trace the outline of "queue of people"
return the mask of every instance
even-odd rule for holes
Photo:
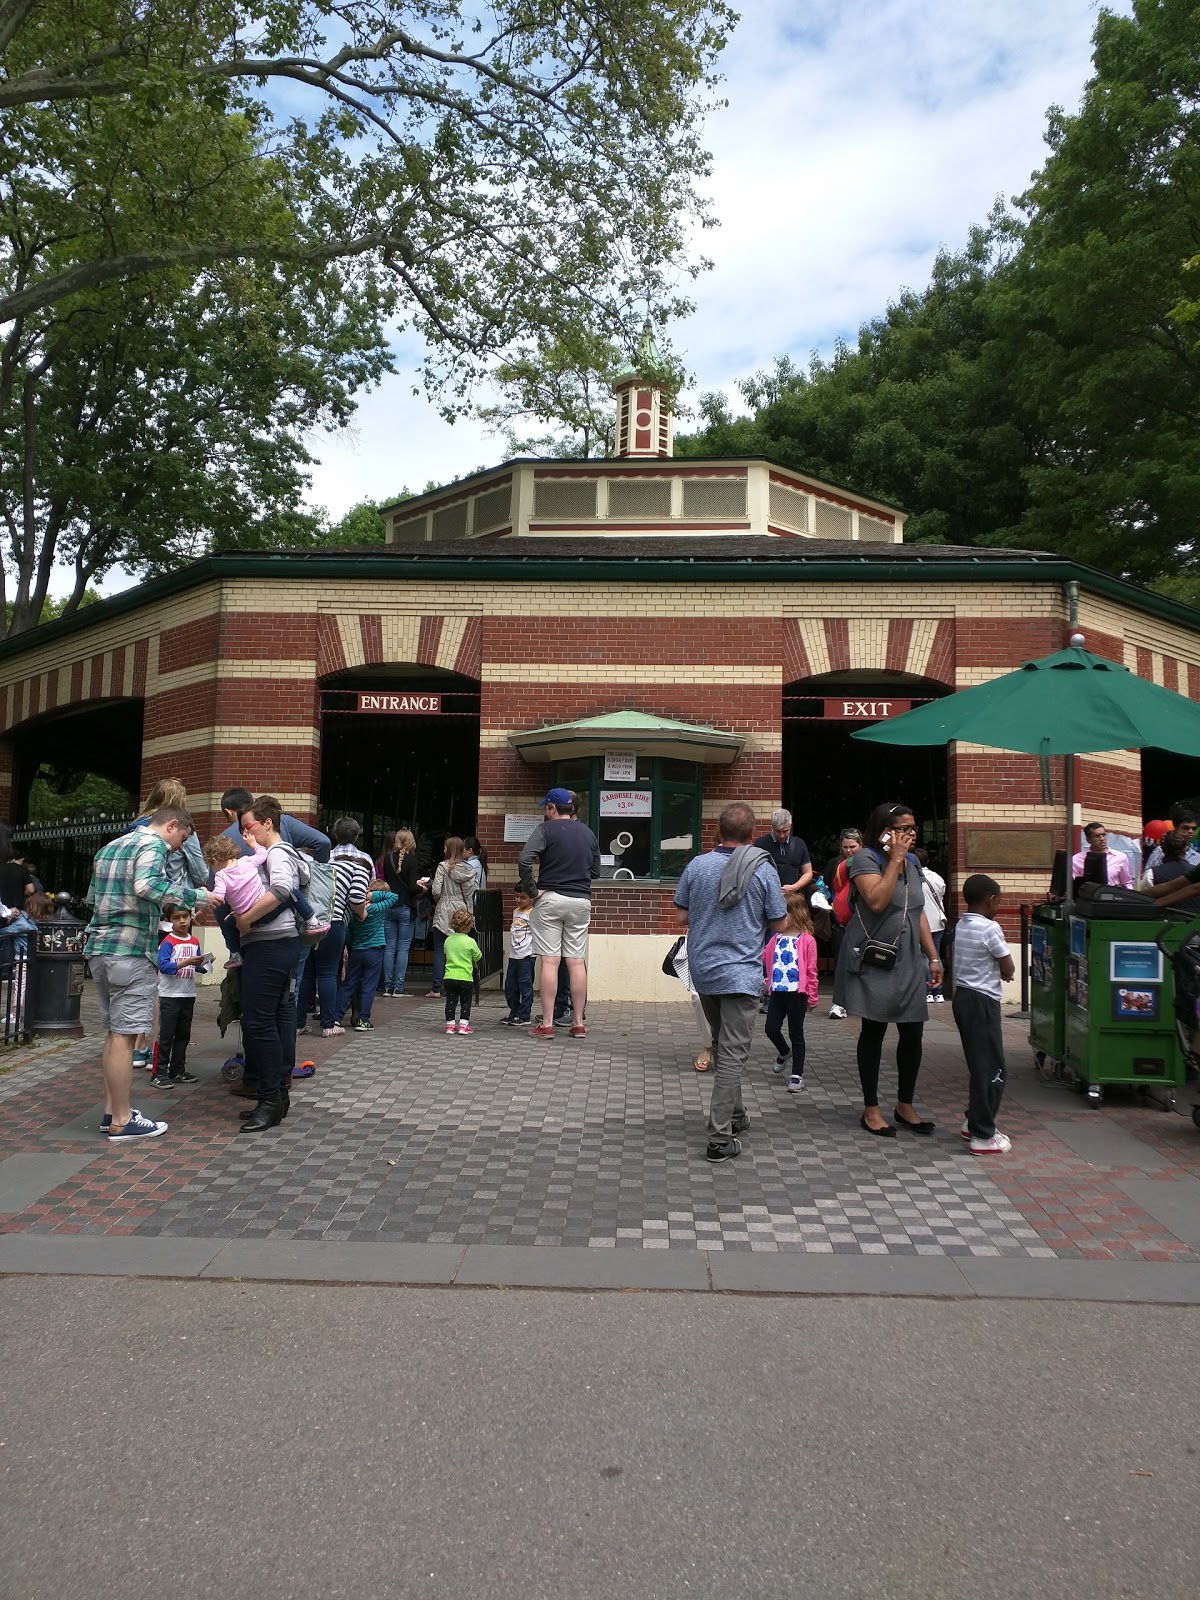
[[[197,1081],[186,1066],[196,979],[207,963],[192,926],[196,910],[212,907],[228,945],[227,970],[238,975],[245,1070],[238,1092],[250,1100],[241,1129],[251,1135],[279,1125],[288,1114],[297,1042],[309,1009],[301,988],[306,956],[323,1036],[371,1029],[375,996],[406,996],[410,949],[421,918],[432,913],[432,997],[445,999],[445,1032],[470,1035],[483,951],[475,941],[474,897],[487,883],[487,855],[478,838],[446,835],[436,869],[421,872],[415,835],[403,829],[387,836],[377,861],[359,847],[360,825],[349,817],[334,823],[332,839],[283,812],[276,798],[231,788],[221,799],[230,826],[200,849],[182,783],[170,778],[155,786],[135,823],[96,855],[87,946],[104,1028],[105,1132],[114,1143],[161,1135],[168,1126],[130,1105],[133,1069],[148,1064],[154,1089]],[[805,1088],[805,1017],[819,1002],[814,907],[824,912],[834,958],[831,1019],[858,1018],[856,1058],[862,1097],[860,1128],[870,1137],[931,1136],[937,1127],[915,1105],[928,1007],[942,1000],[941,942],[947,924],[946,883],[931,867],[910,806],[897,802],[876,806],[864,829],[843,828],[835,855],[818,875],[788,811],[777,809],[759,837],[752,807],[735,801],[721,813],[716,847],[685,866],[674,897],[687,933],[668,961],[692,993],[705,1041],[695,1068],[713,1073],[706,1157],[716,1164],[736,1157],[749,1124],[740,1086],[762,1009],[765,1034],[792,1095]],[[534,1039],[551,1039],[568,1004],[570,1038],[586,1038],[587,954],[592,885],[600,872],[599,845],[570,790],[552,787],[541,800],[543,818],[520,853],[505,990],[507,1026],[528,1026]],[[1005,1077],[1000,1021],[1001,984],[1013,977],[1013,962],[996,919],[1002,888],[984,874],[973,874],[963,886],[965,909],[955,925],[955,1018],[967,1067],[969,1095],[960,1132],[974,1154],[1005,1154],[1011,1144],[995,1124]],[[1160,902],[1200,913],[1200,863],[1195,816],[1180,806],[1147,857],[1141,888]],[[1104,825],[1092,823],[1071,866],[1076,879],[1125,887],[1132,880],[1125,852],[1110,849]],[[890,1115],[879,1104],[885,1039],[895,1027],[896,1092]],[[540,957],[542,1011],[533,1016],[535,966]],[[321,905],[309,900],[329,863]]]

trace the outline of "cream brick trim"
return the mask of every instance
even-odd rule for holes
[[[312,793],[274,791],[283,811],[293,814],[303,812],[316,814],[318,807],[318,800],[316,795]],[[221,811],[220,801],[224,790],[188,793],[188,808],[194,813],[216,813]]]
[[[1092,763],[1140,773],[1141,769],[1141,752],[1137,750],[1082,752],[1079,759]]]
[[[949,810],[950,822],[963,825],[991,823],[1010,824],[1014,822],[1042,825],[1061,825],[1064,819],[1065,797],[1056,804],[1001,805],[981,803],[951,803]]]
[[[492,683],[543,684],[550,673],[555,683],[597,683],[616,688],[633,684],[700,684],[712,686],[718,675],[712,665],[678,664],[634,664],[622,666],[615,663],[556,663],[549,667],[535,663],[484,663],[481,681]],[[773,665],[759,668],[742,666],[719,672],[720,685],[778,686],[779,668]]]
[[[264,748],[303,747],[318,748],[320,744],[319,730],[308,727],[237,725],[221,725],[147,739],[143,743],[143,760],[179,752],[211,747],[252,745]]]
[[[955,670],[955,688],[960,689],[977,686],[994,681],[998,678],[1006,675],[1013,669],[1009,667],[957,666]]]
[[[799,619],[798,626],[801,639],[810,667],[810,676],[820,676],[831,672],[829,652],[823,620],[808,616]],[[828,609],[828,599],[822,609]]]
[[[269,680],[316,681],[316,666],[311,660],[292,660],[246,659],[201,663],[175,671],[156,675],[152,684],[148,672],[147,699],[155,694],[169,692],[219,680],[244,680],[264,678]]]
[[[436,667],[446,670],[453,670],[468,626],[469,618],[465,616],[444,617],[435,660]]]
[[[907,660],[907,672],[917,676],[927,676],[931,657],[935,642],[938,624],[943,619],[935,617],[914,621],[911,632]]]
[[[848,620],[848,643],[851,670],[861,670],[886,671],[888,627],[886,620],[877,618],[861,619],[856,617]]]
[[[346,668],[350,668],[365,665],[365,652],[361,628],[359,624],[359,613],[351,615],[338,614],[336,619]]]
[[[416,664],[421,620],[419,615],[399,615],[392,611],[386,611],[381,614],[381,642],[384,662],[403,664]]]

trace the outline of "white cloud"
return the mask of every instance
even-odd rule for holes
[[[1053,102],[1074,108],[1091,69],[1089,43],[1098,12],[1091,0],[835,0],[799,9],[795,0],[743,0],[743,18],[723,62],[729,107],[713,116],[707,134],[715,165],[708,189],[721,228],[704,233],[697,245],[716,265],[696,286],[697,313],[672,336],[701,389],[725,388],[784,353],[803,361],[814,348],[827,353],[838,336],[849,338],[905,286],[922,287],[939,246],[958,247],[972,223],[984,221],[995,197],[1020,192],[1044,159],[1045,112]],[[412,373],[404,370],[363,399],[351,434],[317,441],[312,499],[339,515],[353,503],[461,475],[500,458],[499,443],[470,420],[449,427],[413,389]]]

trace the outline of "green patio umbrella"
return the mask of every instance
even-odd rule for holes
[[[933,745],[957,741],[1037,755],[1041,761],[1044,793],[1050,800],[1048,757],[1152,746],[1200,758],[1200,707],[1184,696],[1144,680],[1123,665],[1086,651],[1081,634],[1074,634],[1069,648],[1036,660],[991,681],[959,692],[853,734],[853,738],[886,744]],[[1067,841],[1073,840],[1073,762],[1067,761]]]
[[[854,738],[889,744],[930,745],[957,740],[1045,757],[1151,746],[1200,757],[1200,707],[1184,696],[1140,678],[1123,665],[1082,649],[1082,635],[1074,635],[1070,648],[1022,664],[1020,668],[984,684],[966,689],[855,733]]]

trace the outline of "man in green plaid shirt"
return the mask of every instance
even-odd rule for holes
[[[148,824],[119,836],[96,853],[88,899],[94,908],[85,947],[106,1035],[103,1057],[106,1103],[102,1127],[111,1141],[124,1142],[165,1133],[168,1124],[145,1118],[130,1105],[135,1037],[153,1031],[158,972],[159,923],[165,902],[192,909],[208,902],[207,890],[173,883],[166,872],[167,857],[184,843],[194,829],[190,813],[178,807],[164,807],[151,815]]]

